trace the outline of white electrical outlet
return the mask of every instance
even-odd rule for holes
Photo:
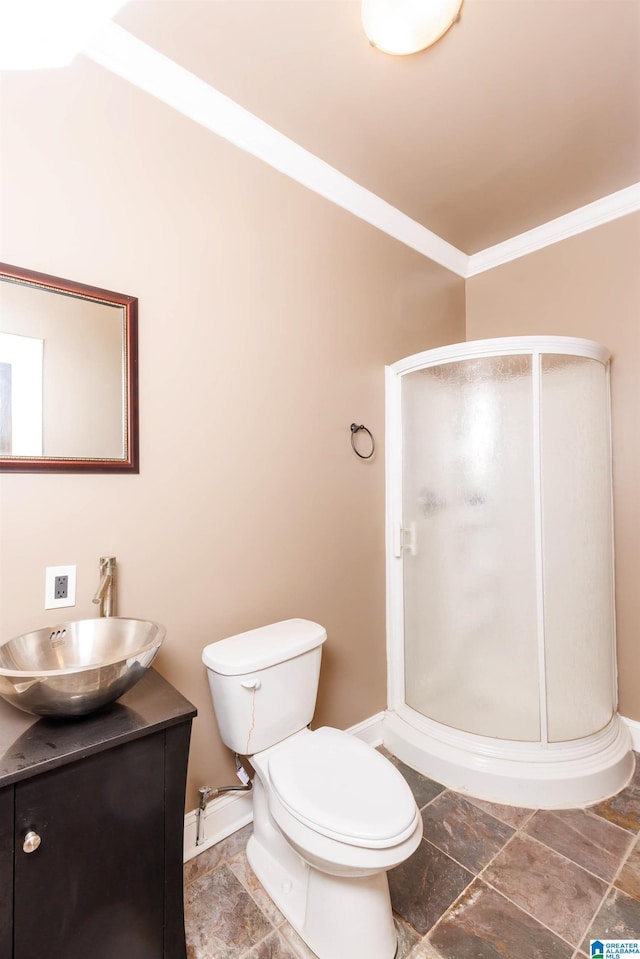
[[[75,606],[76,582],[76,565],[67,566],[45,567],[45,599],[44,608],[48,609]]]

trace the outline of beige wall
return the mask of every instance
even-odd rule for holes
[[[640,214],[636,213],[467,280],[466,291],[467,339],[526,334],[576,335],[604,343],[612,352],[612,397],[617,629],[620,711],[626,716],[640,722],[640,550],[640,511],[638,503],[640,485]]]
[[[198,707],[191,752],[188,808],[195,806],[198,784],[220,785],[232,779],[230,758],[218,739],[200,653],[205,644],[233,633],[293,615],[316,619],[328,628],[316,720],[346,728],[385,706],[384,457],[384,365],[413,352],[464,339],[464,282],[81,58],[71,69],[40,74],[4,74],[1,79],[0,260],[139,297],[141,471],[139,476],[0,475],[0,638],[52,621],[43,607],[45,565],[78,564],[76,617],[91,616],[101,553],[119,557],[121,614],[157,618],[169,631],[157,667]],[[375,435],[379,449],[371,462],[359,461],[350,448],[349,423],[364,422]]]

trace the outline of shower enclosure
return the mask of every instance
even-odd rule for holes
[[[629,734],[616,713],[616,692],[608,350],[591,341],[560,337],[520,337],[463,343],[418,354],[387,368],[387,425],[389,708],[385,716],[385,742],[407,763],[454,788],[497,801],[547,808],[593,802],[624,787],[634,767]]]

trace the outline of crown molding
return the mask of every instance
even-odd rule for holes
[[[506,241],[502,242],[470,256],[468,261],[466,277],[471,277],[611,221],[640,210],[640,182],[584,206]]]
[[[460,276],[465,277],[468,256],[370,191],[361,186],[216,90],[196,76],[110,21],[99,32],[83,53],[92,60],[167,104],[184,115],[385,233]]]
[[[276,130],[193,74],[112,22],[108,22],[98,33],[84,55],[206,128],[429,259],[465,279],[469,278],[640,209],[640,182],[517,236],[469,256]]]

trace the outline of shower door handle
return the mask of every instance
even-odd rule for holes
[[[417,535],[415,522],[411,522],[408,527],[403,527],[400,523],[394,524],[393,553],[396,558],[401,558],[404,552],[407,552],[413,556],[417,555]]]

